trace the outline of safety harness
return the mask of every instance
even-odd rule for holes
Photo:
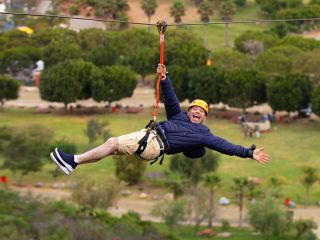
[[[160,147],[160,153],[158,157],[154,160],[150,162],[151,165],[157,161],[160,156],[162,156],[159,163],[161,165],[163,161],[165,151],[168,149],[168,143],[163,130],[156,120],[156,117],[158,106],[160,99],[160,88],[161,74],[158,74],[158,78],[156,84],[156,93],[154,110],[152,114],[153,119],[149,122],[145,128],[146,128],[146,135],[138,142],[139,146],[136,152],[135,153],[141,158],[141,154],[143,153],[146,148],[148,143],[147,141],[151,132],[153,132],[155,135]],[[164,34],[166,30],[167,24],[165,21],[158,21],[157,23],[157,27],[160,37],[160,64],[164,64]]]

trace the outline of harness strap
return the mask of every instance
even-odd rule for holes
[[[152,130],[155,135],[157,141],[158,141],[160,148],[160,153],[158,157],[152,161],[151,160],[150,165],[154,164],[158,159],[161,155],[162,156],[160,160],[159,164],[162,165],[164,157],[165,148],[168,147],[168,144],[164,142],[166,139],[167,138],[163,137],[164,133],[160,134],[160,132],[156,130],[159,128],[159,127],[156,121],[152,120],[150,120],[146,127],[147,131],[145,136],[139,140],[139,146],[135,153],[141,158],[142,158],[141,155],[145,150],[147,146],[149,136]]]
[[[143,153],[147,146],[147,141],[150,134],[150,131],[147,131],[146,135],[138,142],[139,144],[139,146],[137,150],[136,149],[136,154],[138,154],[140,156],[141,153]]]

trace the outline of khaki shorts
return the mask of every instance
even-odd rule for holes
[[[141,131],[136,132],[125,135],[120,136],[116,139],[118,139],[118,145],[117,154],[122,155],[136,155],[135,153],[139,146],[139,141],[144,137],[146,133],[146,129],[142,129]],[[148,143],[146,148],[141,155],[142,160],[152,160],[156,158],[160,155],[160,146],[153,131],[151,131],[147,141]]]

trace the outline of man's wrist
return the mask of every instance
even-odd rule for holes
[[[252,158],[253,160],[253,155],[256,148],[256,145],[254,144],[249,147],[251,148],[248,148],[247,157]]]

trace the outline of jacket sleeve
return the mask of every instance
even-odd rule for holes
[[[190,151],[187,151],[183,152],[184,155],[189,158],[200,158],[204,156],[205,152],[205,148],[197,148],[199,149],[194,149]]]
[[[215,136],[214,135],[210,133],[206,138],[206,147],[224,154],[232,156],[237,156],[243,158],[251,157],[250,156],[249,149],[242,146],[233,144],[222,138]]]
[[[166,110],[167,119],[169,119],[173,116],[181,112],[181,110],[179,102],[174,91],[173,87],[169,78],[168,77],[164,80],[161,80],[162,94],[163,92],[165,110]]]

